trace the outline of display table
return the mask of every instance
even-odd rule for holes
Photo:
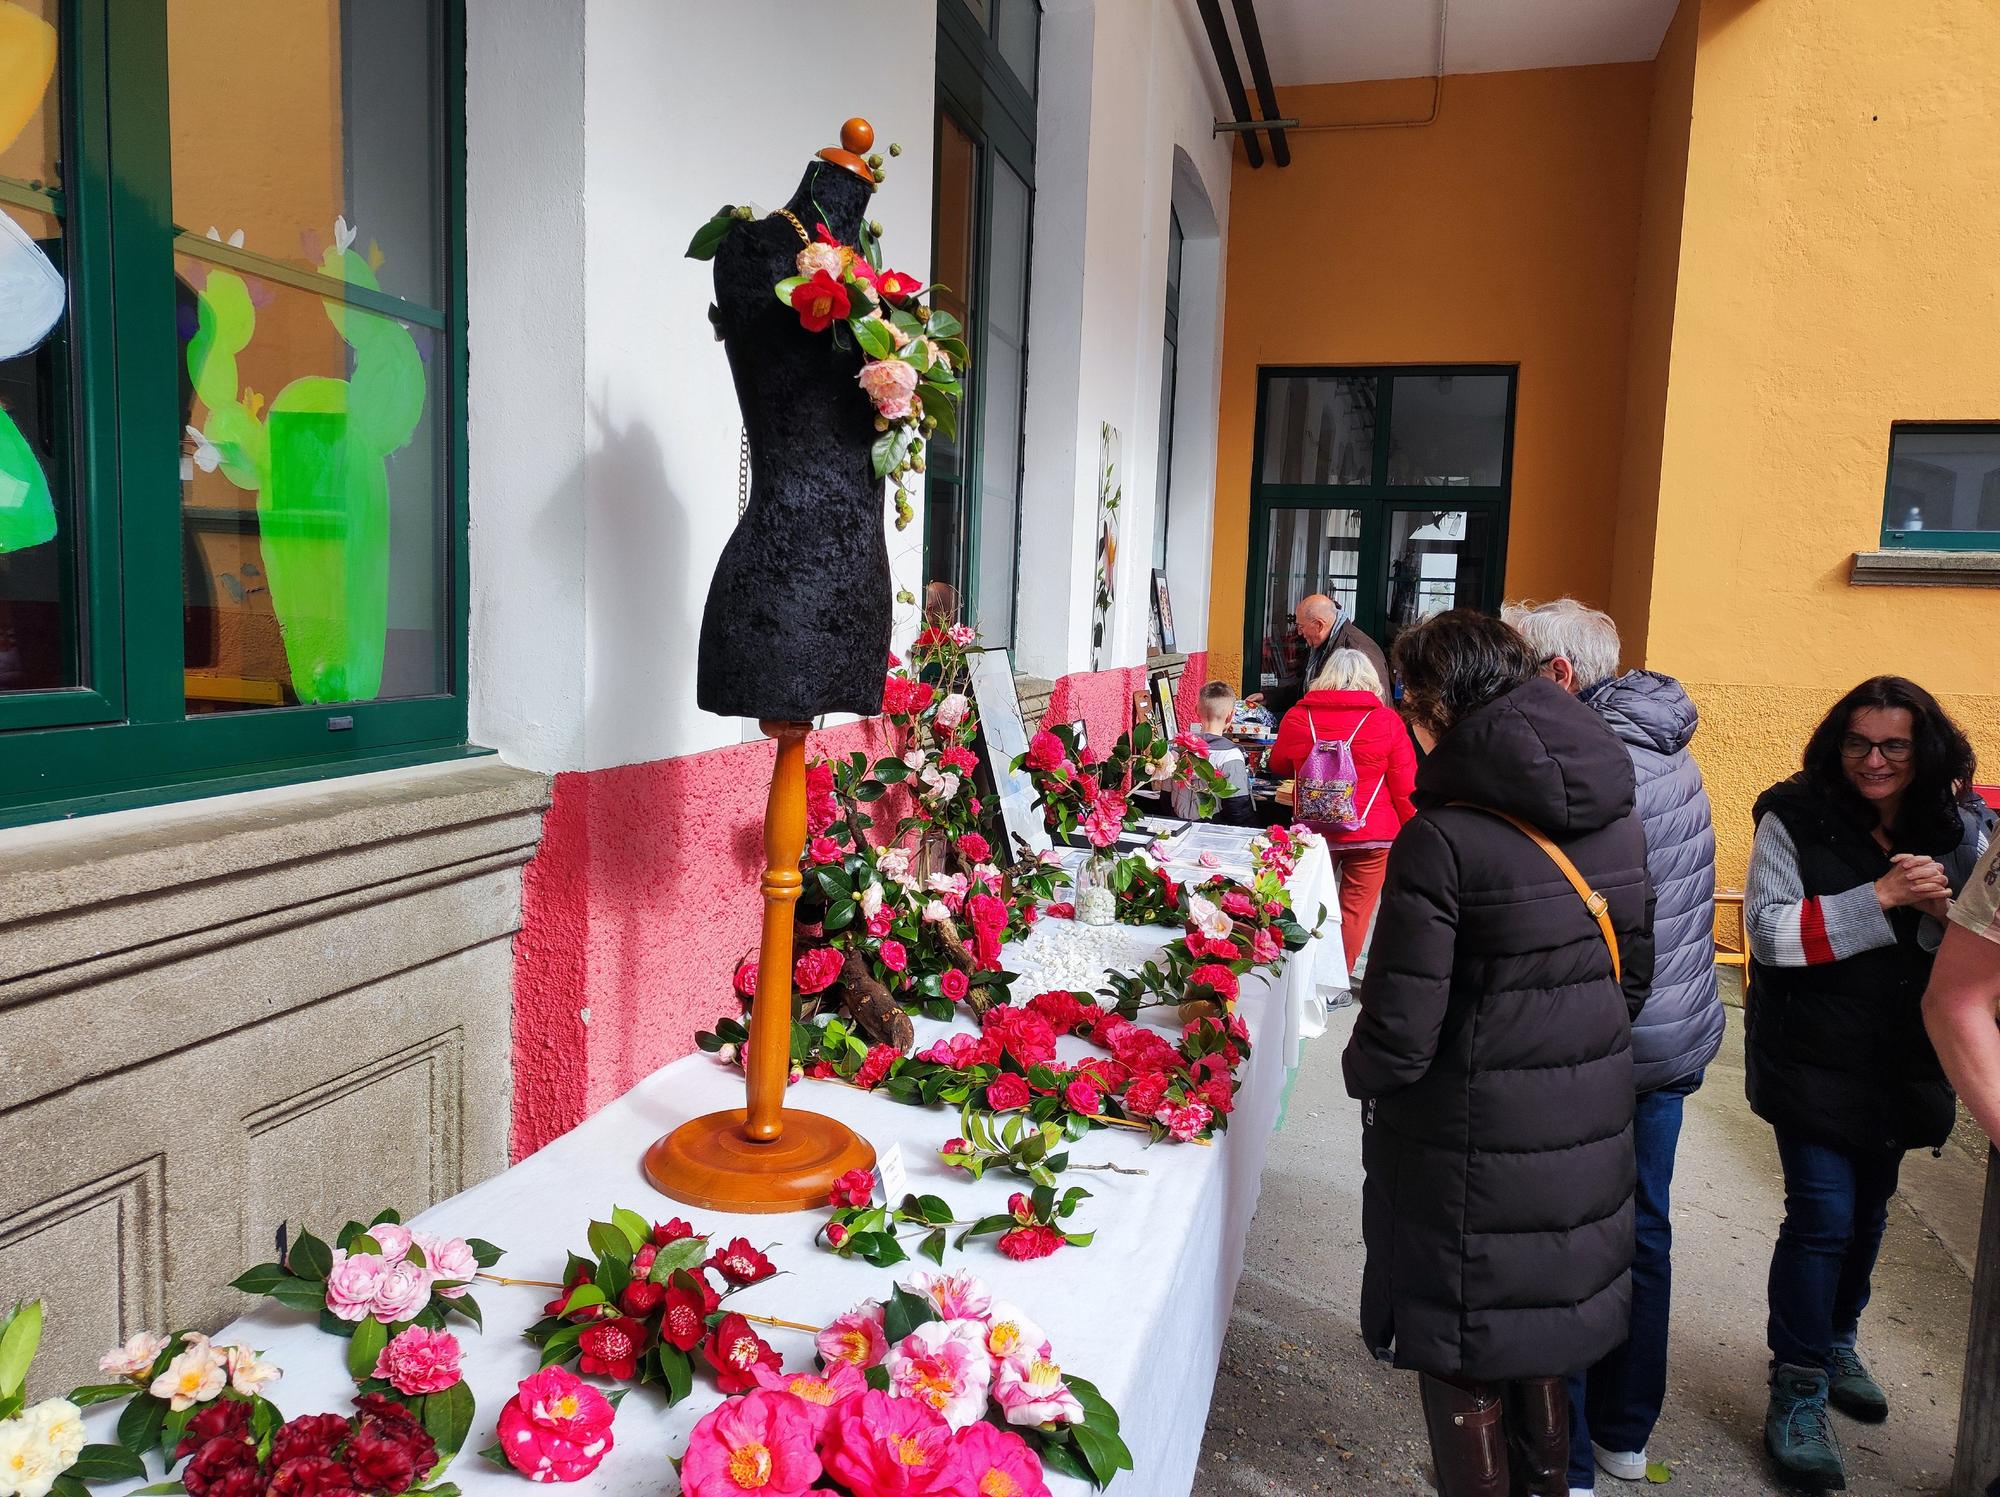
[[[1293,956],[1277,979],[1246,978],[1238,1006],[1254,1037],[1229,1131],[1211,1146],[1159,1143],[1124,1129],[1100,1128],[1070,1148],[1071,1164],[1115,1163],[1148,1173],[1068,1172],[1060,1180],[1092,1191],[1068,1226],[1097,1233],[1094,1243],[1036,1262],[1012,1263],[982,1238],[946,1256],[946,1268],[974,1272],[1048,1331],[1063,1366],[1094,1382],[1118,1410],[1135,1465],[1110,1488],[1126,1497],[1175,1497],[1190,1490],[1259,1182],[1306,1004],[1331,955],[1345,981],[1336,920],[1329,919],[1318,942]],[[620,1204],[658,1221],[678,1214],[721,1241],[740,1234],[771,1253],[781,1273],[732,1297],[732,1309],[819,1325],[930,1264],[922,1260],[886,1271],[837,1257],[812,1243],[826,1213],[741,1218],[683,1208],[652,1191],[638,1161],[648,1143],[692,1116],[741,1103],[741,1074],[703,1054],[668,1064],[587,1121],[518,1165],[422,1213],[414,1223],[441,1235],[485,1237],[507,1251],[494,1273],[521,1278],[558,1279],[568,1250],[585,1251],[585,1226]],[[942,1166],[935,1150],[959,1129],[951,1110],[916,1108],[840,1085],[807,1082],[792,1087],[787,1103],[843,1119],[884,1153],[900,1147],[913,1191],[943,1195],[964,1219],[999,1211],[1022,1181],[1002,1171],[975,1182]],[[527,1479],[482,1460],[501,1407],[536,1364],[536,1351],[519,1333],[539,1317],[551,1290],[482,1284],[483,1335],[453,1319],[479,1410],[465,1448],[445,1476],[471,1494],[525,1494]],[[691,1397],[668,1409],[657,1387],[635,1388],[617,1414],[614,1451],[576,1491],[652,1496],[677,1491],[668,1458],[683,1451],[690,1427],[721,1399],[702,1371]],[[261,1348],[285,1370],[269,1394],[288,1415],[348,1409],[354,1390],[344,1368],[345,1342],[320,1332],[308,1315],[263,1302],[216,1336]],[[1332,873],[1322,849],[1313,848],[1293,877],[1299,917],[1309,925],[1319,903],[1332,907]],[[807,1334],[759,1327],[792,1369],[810,1366],[814,1350]],[[119,1405],[89,1411],[91,1439],[110,1441]],[[1075,1497],[1090,1490],[1082,1481],[1050,1475],[1051,1492]],[[955,1026],[918,1019],[919,1048]],[[1082,1040],[1064,1037],[1063,1059],[1103,1053]],[[1139,931],[1109,927],[1120,960]],[[1150,1010],[1147,1022],[1174,1033],[1173,1010]],[[339,1222],[312,1222],[311,1229],[331,1235]]]

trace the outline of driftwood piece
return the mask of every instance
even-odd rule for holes
[[[953,966],[970,975],[978,972],[978,962],[959,934],[953,921],[946,919],[937,923],[937,930],[947,958]]]
[[[906,1056],[914,1046],[914,1029],[908,1013],[886,988],[869,973],[864,958],[857,950],[846,952],[841,980],[844,1008],[858,1028],[872,1040],[893,1046]]]

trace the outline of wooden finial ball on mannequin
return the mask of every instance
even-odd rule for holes
[[[865,158],[875,141],[875,133],[870,122],[863,117],[852,117],[843,123],[841,130],[841,146],[822,149],[818,154],[819,158],[854,173],[874,186],[876,179],[874,171]]]

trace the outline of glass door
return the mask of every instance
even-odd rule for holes
[[[1309,647],[1296,628],[1293,614],[1300,600],[1318,592],[1334,597],[1349,611],[1355,609],[1362,575],[1362,510],[1345,507],[1282,507],[1268,513],[1264,554],[1266,584],[1254,660],[1246,662],[1247,691],[1260,691],[1299,677]]]

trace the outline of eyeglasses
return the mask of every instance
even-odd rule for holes
[[[1858,734],[1848,734],[1840,742],[1840,753],[1845,760],[1866,761],[1872,753],[1879,751],[1886,762],[1893,764],[1907,763],[1913,757],[1915,746],[1912,740],[1905,738],[1895,738],[1877,741]]]

